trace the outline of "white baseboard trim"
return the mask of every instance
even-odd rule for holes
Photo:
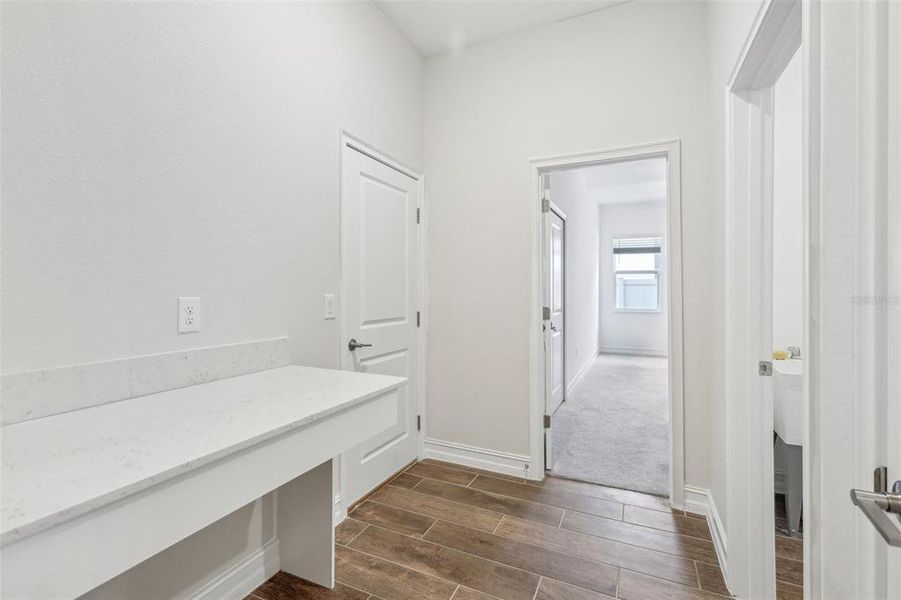
[[[566,389],[565,394],[568,397],[588,372],[591,365],[593,364],[599,353],[598,351],[594,351],[588,359],[579,370]]]
[[[427,438],[424,443],[425,457],[513,476],[518,477],[528,477],[531,458],[527,455],[522,455],[503,452],[452,442]]]
[[[640,356],[663,357],[667,357],[667,351],[663,350],[642,348],[622,347],[605,346],[600,348],[598,352],[600,354],[614,354]]]
[[[192,600],[242,600],[256,588],[278,572],[280,566],[278,538],[268,541],[264,546],[224,573],[211,580],[192,596]]]
[[[685,510],[691,513],[705,516],[710,530],[718,559],[722,569],[727,586],[728,582],[727,540],[725,530],[713,497],[709,490],[686,485],[684,489],[685,499]]]
[[[336,526],[342,522],[347,517],[347,507],[344,507],[342,503],[342,498],[340,494],[336,494],[333,498],[333,526]]]

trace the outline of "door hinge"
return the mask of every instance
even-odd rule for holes
[[[773,366],[771,361],[759,361],[758,366],[758,374],[761,376],[773,376]]]
[[[421,220],[421,210],[422,209],[418,208],[416,210],[416,223],[419,224]]]
[[[543,198],[542,201],[542,212],[545,213],[549,213],[550,211],[550,200],[547,198]]]
[[[421,321],[421,312],[419,311],[417,311],[416,316],[416,326],[419,327],[420,327]]]
[[[551,426],[551,416],[549,415],[544,415],[544,419],[543,423],[545,429],[549,429]]]
[[[546,306],[542,308],[542,319],[546,321],[546,320],[550,320],[551,316],[551,308]]]
[[[417,415],[416,421],[417,431],[421,431],[421,415]]]

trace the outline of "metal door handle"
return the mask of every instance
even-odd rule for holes
[[[893,484],[891,494],[886,489],[886,467],[880,467],[875,470],[874,477],[874,492],[855,489],[850,490],[850,496],[853,503],[858,506],[889,545],[896,546],[901,546],[901,523],[898,518],[892,519],[889,514],[901,515],[901,481],[897,481]]]
[[[365,343],[357,342],[357,340],[352,338],[348,343],[348,349],[351,351],[355,351],[357,348],[370,347],[373,345],[369,343]]]

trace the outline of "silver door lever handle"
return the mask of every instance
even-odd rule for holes
[[[874,492],[856,489],[850,491],[851,501],[859,507],[889,545],[896,546],[901,546],[901,521],[897,515],[901,515],[901,481],[896,481],[892,487],[891,493],[887,491],[886,487],[887,480],[885,467],[880,467],[875,470],[874,477]],[[890,515],[896,515],[894,520]]]
[[[352,338],[348,343],[348,349],[351,351],[355,351],[357,348],[370,347],[373,345],[369,343],[365,343],[357,342],[357,340]]]

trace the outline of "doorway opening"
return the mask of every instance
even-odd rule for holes
[[[776,588],[778,597],[803,597],[803,481],[802,382],[806,352],[803,346],[804,301],[803,284],[804,263],[803,186],[802,68],[800,51],[797,51],[775,83],[773,91],[773,164],[772,225],[769,233],[772,245],[772,312],[773,382],[767,393],[773,406],[774,506]]]
[[[533,434],[533,463],[541,465],[544,474],[667,497],[675,508],[684,507],[682,379],[681,224],[678,140],[607,151],[533,161],[536,193],[539,321],[536,326],[536,376],[533,382],[533,417],[540,426]]]

